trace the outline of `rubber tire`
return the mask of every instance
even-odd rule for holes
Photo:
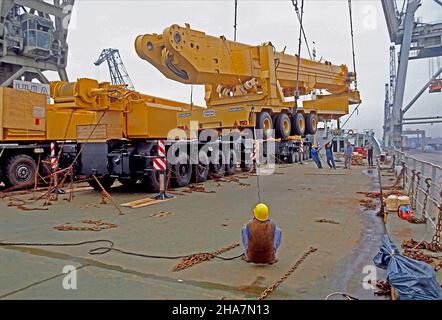
[[[280,113],[276,118],[275,125],[275,130],[276,138],[287,139],[290,137],[291,133],[291,126],[292,122],[290,118],[287,114],[283,113]],[[288,131],[284,132],[284,123],[286,120],[289,126],[289,127]]]
[[[296,156],[297,152],[293,152],[289,154],[288,159],[288,163],[293,164],[297,162],[296,160]]]
[[[253,164],[251,163],[247,164],[245,163],[241,163],[240,168],[241,166],[241,171],[244,172],[248,172],[252,171],[253,167]]]
[[[215,151],[218,153],[218,163],[216,164],[210,163],[209,167],[210,169],[210,173],[216,178],[221,178],[225,175],[226,171],[226,167],[224,157],[222,152],[218,150],[219,151]]]
[[[317,123],[318,125],[317,115],[313,113],[310,113],[310,114],[306,116],[306,134],[313,135],[317,132]]]
[[[147,175],[143,177],[142,182],[142,183],[147,190],[148,192],[155,193],[159,192],[160,187],[159,176],[159,171],[149,171]],[[167,182],[167,176],[166,178],[166,184]]]
[[[97,178],[103,187],[106,191],[110,190],[116,179],[108,176],[103,176],[105,177]],[[99,185],[92,176],[91,178],[92,179],[88,181],[88,184],[96,191],[102,191],[101,187]]]
[[[207,181],[209,177],[209,162],[208,157],[204,153],[200,153],[198,159],[198,164],[193,165],[192,179],[191,181],[195,183],[198,183]]]
[[[28,155],[22,154],[11,156],[7,161],[4,174],[5,174],[5,182],[6,186],[10,187],[33,182],[35,178],[35,174],[37,169],[37,165],[34,159]],[[17,169],[21,166],[23,166],[29,171],[24,179],[19,178],[16,174]]]
[[[234,175],[236,172],[237,164],[238,162],[236,154],[234,151],[235,150],[230,150],[229,153],[229,159],[226,163],[226,175]],[[233,158],[233,162],[232,160]]]
[[[298,112],[292,118],[292,134],[295,135],[304,136],[306,131],[306,125],[305,127],[306,121],[303,114]],[[302,129],[301,122],[305,123]]]
[[[172,166],[172,171],[173,169],[172,175],[171,184],[174,188],[178,188],[186,186],[191,182],[192,174],[192,167],[194,167],[190,164],[190,160],[187,160],[187,164],[180,164],[179,162],[175,165]],[[180,167],[187,167],[187,169],[185,173],[181,173]]]
[[[272,118],[268,112],[261,112],[256,115],[256,129],[264,129],[264,123],[266,120],[270,121],[270,126],[272,130],[274,127]],[[266,139],[268,138],[268,135],[266,131],[264,131],[263,134],[263,138]]]
[[[200,164],[195,164],[197,165],[193,165],[192,182],[197,183],[199,183],[207,181],[209,176],[209,167],[208,165]]]

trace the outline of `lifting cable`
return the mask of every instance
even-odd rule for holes
[[[352,11],[352,4],[351,0],[348,0],[348,5],[350,21],[351,40],[352,52],[353,68],[355,76],[355,88],[357,91],[357,83],[356,62],[356,58],[354,40],[353,16]],[[343,125],[339,126],[342,130],[348,122],[353,116],[356,112],[358,113],[361,103],[359,103],[346,120]],[[329,143],[333,141],[335,137],[332,137],[331,141],[327,142]]]
[[[72,243],[35,243],[19,242],[15,243],[9,242],[0,242],[0,247],[22,246],[29,247],[67,247],[80,246],[90,244],[102,243],[106,243],[109,245],[95,248],[88,250],[89,255],[102,255],[108,253],[112,251],[127,255],[153,259],[164,259],[171,260],[182,259],[187,258],[195,254],[173,256],[151,255],[134,252],[127,251],[120,249],[114,247],[114,242],[110,240],[106,239],[98,239],[100,240],[95,240]],[[230,257],[224,257],[207,252],[197,253],[200,254],[206,254],[210,255],[214,258],[222,260],[228,261],[240,258],[243,256],[243,252],[241,255]]]
[[[252,151],[256,159],[255,162],[256,166],[255,170],[257,179],[257,191],[258,203],[261,203],[261,192],[260,181],[259,174],[260,176],[259,169],[259,159],[260,151],[258,147],[258,144],[256,132],[256,125],[254,128],[254,139],[255,143],[253,151]]]
[[[234,7],[235,8],[234,11],[234,41],[236,41],[237,37],[237,20],[238,4],[238,0],[235,0]]]
[[[356,74],[357,76],[356,69],[356,59],[354,41],[354,36],[353,19],[352,8],[352,4],[351,0],[348,0],[348,5],[350,21],[351,40],[352,50],[353,68],[353,69],[355,76],[355,89],[357,89],[357,81]]]
[[[295,10],[297,15],[298,21],[299,21],[301,25],[301,29],[304,39],[309,56],[312,61],[313,59],[310,49],[307,39],[304,27],[303,26],[301,17],[299,11],[297,0],[292,0],[292,4],[295,8]]]
[[[296,86],[295,101],[295,110],[297,110],[298,106],[298,102],[300,94],[299,93],[299,81],[300,67],[301,59],[302,39],[303,24],[304,4],[304,0],[302,0],[301,5],[301,12],[299,16],[298,1],[296,0],[296,2],[292,1],[293,4],[297,13],[300,25],[300,28],[298,42],[297,68]]]

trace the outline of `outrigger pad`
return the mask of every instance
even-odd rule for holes
[[[396,245],[392,242],[388,235],[384,235],[383,240],[383,244],[378,253],[373,259],[374,264],[378,267],[387,270],[387,280],[396,290],[401,300],[442,300],[442,291],[436,279],[436,274],[432,266],[424,262],[415,260],[401,255],[400,251]]]

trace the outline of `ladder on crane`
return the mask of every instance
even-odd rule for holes
[[[107,49],[103,49],[98,59],[93,63],[97,66],[101,65],[102,63],[106,61],[108,65],[112,85],[126,85],[128,89],[134,90],[134,86],[124,65],[122,60],[118,49],[108,48]]]

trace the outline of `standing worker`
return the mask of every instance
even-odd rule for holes
[[[321,161],[319,157],[319,149],[317,145],[316,144],[312,146],[311,151],[311,156],[314,161],[316,165],[319,169],[323,169]]]
[[[272,264],[277,262],[276,253],[280,244],[282,233],[280,229],[275,226],[277,225],[269,220],[269,209],[265,204],[260,203],[253,209],[254,218],[242,229],[241,233],[244,250],[244,255],[243,259],[248,262],[259,264]]]
[[[331,143],[329,141],[325,146],[326,152],[327,164],[329,165],[330,169],[332,169],[336,170],[336,166],[335,164],[333,152]]]
[[[344,151],[344,158],[345,160],[344,165],[345,169],[351,169],[352,160],[353,150],[353,146],[352,146],[350,141],[348,141]]]
[[[368,153],[367,157],[369,166],[372,167],[373,165],[373,147],[371,143],[369,143],[367,147],[367,153]]]

